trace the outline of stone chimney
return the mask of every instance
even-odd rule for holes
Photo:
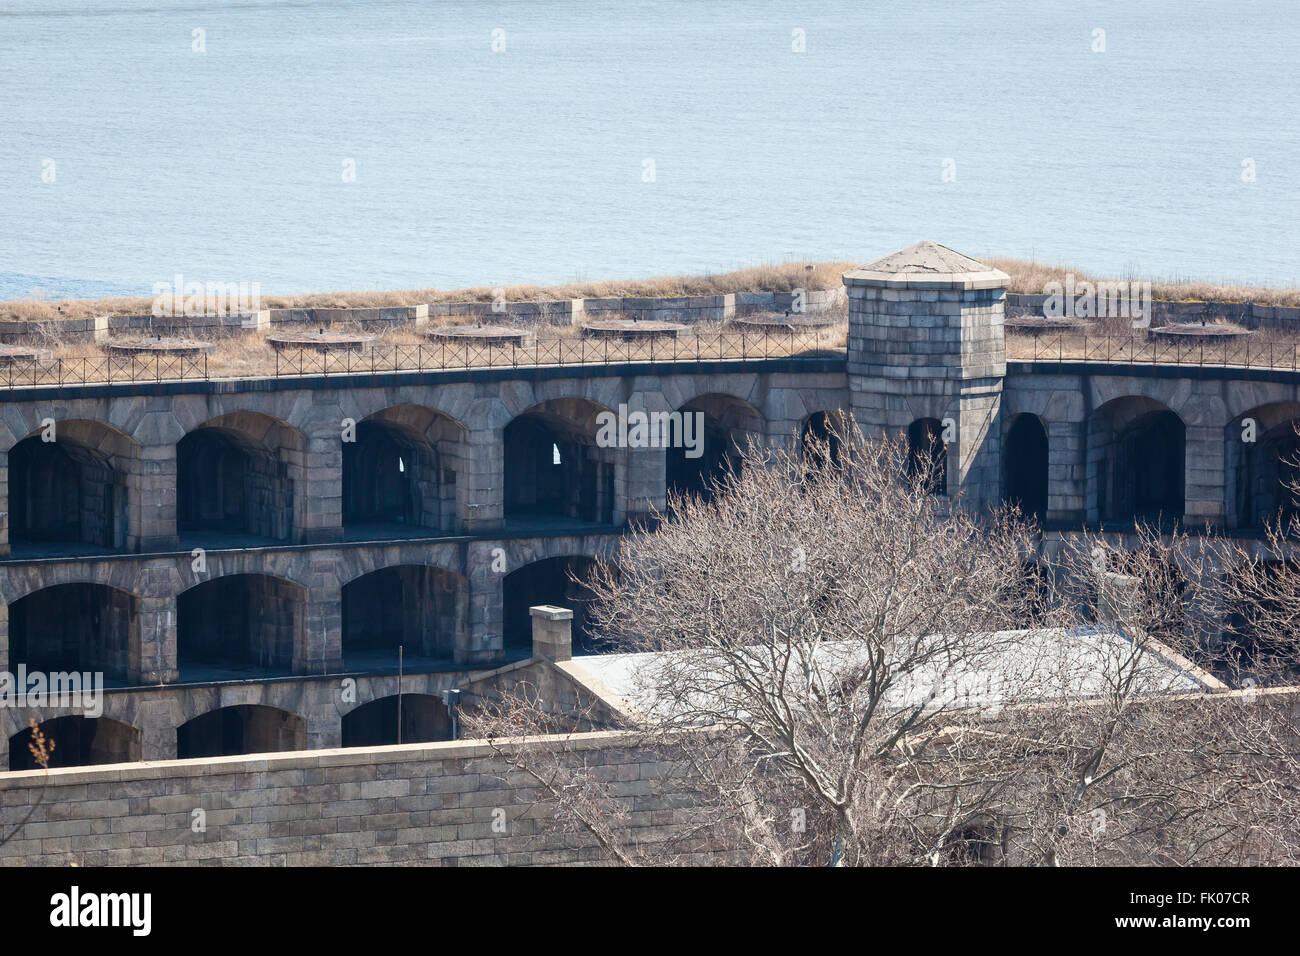
[[[572,610],[555,606],[540,605],[531,607],[533,658],[555,661],[566,661],[572,659]]]
[[[885,430],[904,434],[912,423],[927,419],[939,422],[947,442],[947,495],[962,493],[971,504],[995,503],[1000,495],[1000,401],[1006,370],[1003,305],[1008,275],[934,242],[920,242],[843,275],[849,298],[848,376],[852,411],[863,431]]]

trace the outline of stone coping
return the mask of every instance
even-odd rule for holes
[[[925,291],[948,290],[977,290],[1005,288],[1010,280],[1008,275],[998,270],[990,270],[979,272],[944,273],[932,272],[913,272],[909,271],[888,273],[862,269],[843,273],[843,283],[849,287],[866,287]]]
[[[195,778],[245,773],[274,773],[278,771],[354,766],[373,766],[378,763],[425,763],[490,757],[503,747],[519,744],[537,744],[579,751],[601,750],[613,746],[634,745],[644,740],[644,734],[626,731],[596,731],[567,735],[501,738],[492,743],[482,740],[460,740],[383,746],[291,751],[203,758],[109,764],[90,767],[73,767],[0,773],[0,791],[24,789],[46,785],[56,786],[178,778]]]

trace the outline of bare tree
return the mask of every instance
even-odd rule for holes
[[[693,798],[677,818],[687,832],[705,824],[732,862],[859,865],[1181,863],[1292,859],[1292,826],[1283,813],[1297,768],[1291,697],[1244,701],[1205,669],[1222,655],[1224,591],[1217,541],[1139,528],[1136,547],[1124,550],[1099,535],[1079,534],[1045,556],[1036,532],[1012,511],[977,513],[932,492],[941,455],[913,455],[902,439],[864,437],[851,421],[806,449],[746,448],[738,471],[721,479],[710,500],[675,495],[657,529],[633,531],[587,584],[597,598],[590,614],[602,638],[643,657],[628,695],[645,748],[662,747],[675,773],[671,787]],[[588,787],[582,811],[610,844],[621,840],[616,798]],[[674,851],[662,844],[650,855],[610,851],[621,863],[661,861]],[[515,733],[536,725],[520,705],[503,725]],[[538,766],[536,749],[514,748],[518,764]],[[565,779],[551,750],[552,786]]]

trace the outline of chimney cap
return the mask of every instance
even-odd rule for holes
[[[569,620],[573,618],[573,610],[556,606],[546,605],[531,606],[529,610],[531,616],[554,621],[563,620]]]

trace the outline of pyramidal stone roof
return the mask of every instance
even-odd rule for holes
[[[855,285],[894,288],[935,289],[980,289],[1004,287],[1010,279],[1006,274],[983,263],[932,241],[922,241],[876,260],[858,269],[845,273],[842,279],[846,285]]]

